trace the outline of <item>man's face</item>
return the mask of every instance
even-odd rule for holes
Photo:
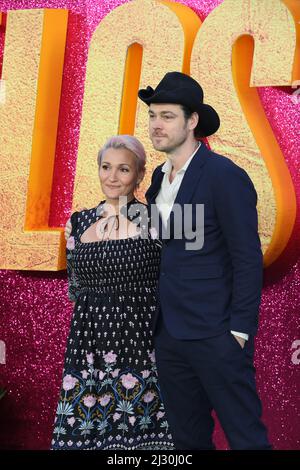
[[[152,103],[149,108],[149,132],[150,138],[155,149],[162,152],[171,153],[186,141],[190,132],[188,127],[188,123],[185,119],[184,113],[180,105],[174,104],[156,104]]]

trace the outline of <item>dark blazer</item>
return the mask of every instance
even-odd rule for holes
[[[183,209],[183,204],[190,204],[193,217],[192,229],[196,229],[196,204],[204,204],[204,245],[196,250],[186,250],[186,243],[192,240],[187,239],[183,231],[184,219],[175,220],[172,211],[168,223],[169,237],[163,241],[159,287],[159,300],[160,310],[169,333],[174,337],[180,339],[198,339],[218,335],[229,329],[250,334],[256,334],[258,323],[258,313],[261,295],[263,266],[263,259],[257,225],[257,195],[252,182],[246,172],[227,158],[210,151],[203,142],[200,148],[193,158],[185,173],[175,201]],[[164,174],[161,165],[154,170],[151,185],[146,194],[153,221],[158,210],[154,202],[160,188]],[[160,236],[164,236],[160,219],[157,228],[160,232]],[[154,320],[154,330],[158,314]],[[182,237],[177,236],[181,231]]]

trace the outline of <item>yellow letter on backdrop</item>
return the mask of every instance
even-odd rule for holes
[[[225,0],[208,17],[203,24],[196,39],[192,57],[191,70],[192,76],[200,81],[205,91],[205,100],[216,108],[221,118],[221,126],[218,132],[208,140],[216,152],[226,155],[247,171],[256,186],[258,197],[259,229],[266,265],[272,263],[284,249],[292,232],[296,213],[296,203],[294,189],[288,169],[264,112],[255,87],[266,86],[291,85],[296,42],[296,33],[293,18],[286,6],[278,0]],[[253,39],[255,45],[254,54],[252,43]]]
[[[48,223],[57,128],[67,24],[67,11],[61,10],[30,10],[8,12],[2,78],[5,82],[5,101],[0,106],[0,226],[0,269],[39,270],[55,270],[64,268],[62,235],[61,230],[55,230],[48,227]]]
[[[183,26],[180,22],[180,15],[185,15],[185,26],[190,25],[192,39],[201,22],[193,11],[181,5],[172,4],[170,8],[167,3],[150,0],[133,0],[117,8],[101,21],[93,35],[89,51],[78,157],[77,163],[73,205],[74,210],[84,206],[91,207],[97,204],[101,197],[96,159],[98,150],[109,136],[124,132],[134,133],[137,96],[130,96],[131,113],[126,104],[131,85],[136,90],[149,84],[156,85],[165,73],[171,70],[182,70],[185,49],[185,40]],[[138,103],[135,134],[145,144],[149,160],[148,171],[155,163],[155,159],[159,158],[153,150],[148,138],[148,123],[147,106]],[[150,170],[141,189],[144,190],[149,183]],[[125,105],[127,110],[127,116],[121,112]],[[131,55],[126,65],[128,49]]]

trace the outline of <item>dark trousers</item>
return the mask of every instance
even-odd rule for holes
[[[271,449],[267,436],[266,428],[261,420],[261,403],[256,391],[255,378],[255,369],[253,365],[253,353],[254,349],[253,338],[249,338],[243,349],[229,331],[214,337],[197,340],[179,340],[170,336],[160,316],[154,334],[154,341],[159,381],[168,420],[176,449],[198,450],[205,449],[214,449],[212,438],[214,423],[211,412],[215,410],[229,443],[231,449]]]

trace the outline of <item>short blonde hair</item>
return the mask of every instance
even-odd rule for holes
[[[107,149],[112,148],[117,149],[121,149],[123,148],[133,152],[137,159],[137,169],[139,173],[145,171],[146,157],[145,149],[142,144],[138,139],[133,136],[129,135],[117,135],[109,138],[104,145],[100,150],[97,158],[98,166],[100,167],[103,155]]]

